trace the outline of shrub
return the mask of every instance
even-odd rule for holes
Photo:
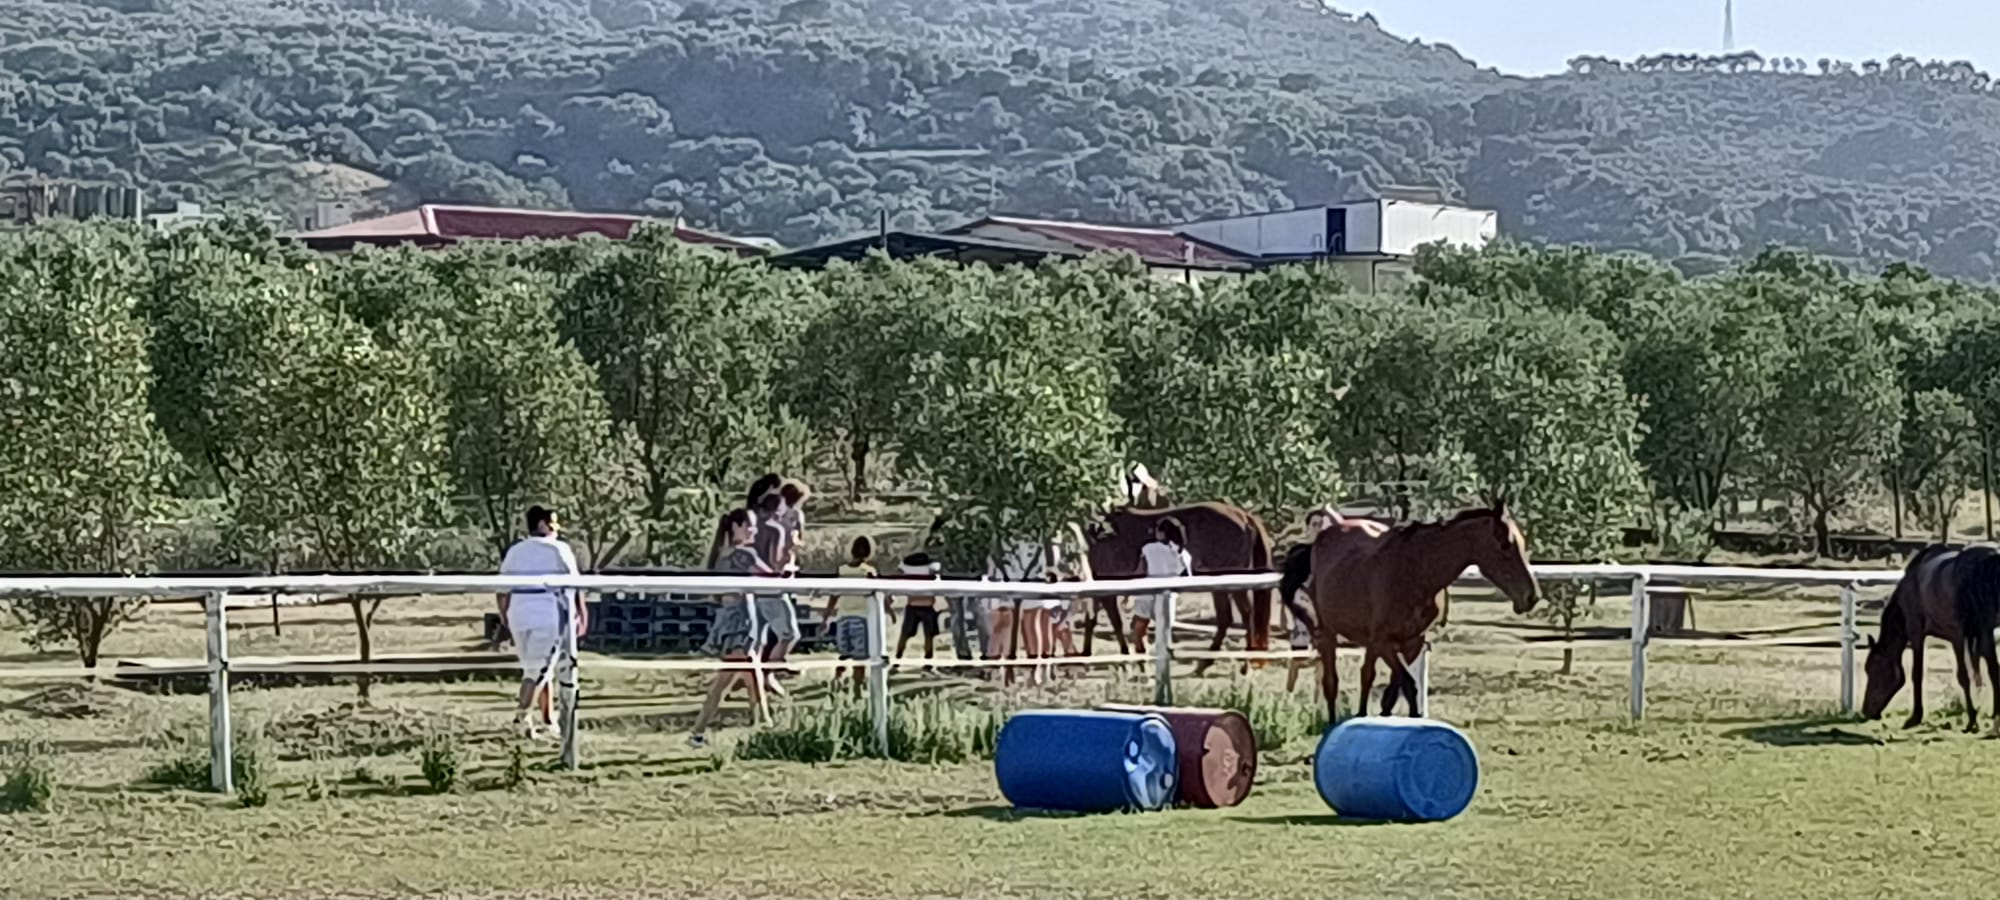
[[[205,726],[189,726],[169,735],[161,742],[169,757],[149,770],[143,780],[148,783],[192,791],[211,791],[210,747]],[[256,729],[242,729],[235,734],[232,749],[233,777],[238,794],[246,806],[261,806],[268,800],[264,768],[265,755],[263,733]]]
[[[502,787],[510,791],[519,789],[527,781],[525,754],[519,742],[510,745],[508,762],[503,772],[501,781]]]
[[[428,739],[420,754],[420,767],[425,780],[434,793],[448,793],[456,787],[460,773],[460,764],[456,737],[449,735],[435,735]]]
[[[838,694],[829,706],[812,708],[794,707],[780,714],[770,726],[750,733],[736,746],[735,755],[741,759],[783,760],[816,764],[835,760],[879,757],[872,725],[865,705]],[[889,723],[889,758],[899,761],[952,765],[991,756],[1004,715],[998,710],[972,709],[933,696],[895,705]]]
[[[29,812],[46,812],[50,809],[54,784],[46,746],[24,743],[11,748],[7,755],[6,778],[0,785],[0,813]]]

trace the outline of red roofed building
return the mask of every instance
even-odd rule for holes
[[[345,251],[364,244],[380,246],[411,244],[423,247],[448,246],[466,240],[570,239],[594,234],[613,240],[626,240],[641,223],[652,222],[665,225],[666,221],[642,216],[434,204],[426,204],[408,211],[290,235],[315,250]],[[676,221],[671,224],[676,238],[686,243],[708,245],[746,256],[763,256],[768,248],[753,242],[689,228]]]
[[[1055,251],[1131,253],[1153,270],[1187,278],[1247,272],[1255,267],[1255,260],[1219,245],[1166,228],[1144,226],[1110,225],[1009,216],[989,216],[951,229],[945,234],[969,236]]]

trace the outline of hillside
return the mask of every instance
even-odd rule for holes
[[[1173,220],[1323,201],[1390,183],[1438,184],[1462,200],[1501,209],[1507,230],[1534,238],[1648,251],[1701,271],[1780,242],[1871,265],[1911,260],[1951,275],[1993,279],[2000,233],[1982,212],[2000,203],[2000,100],[1969,66],[1808,66],[1792,61],[1660,59],[1642,65],[1580,64],[1570,76],[1528,80],[1482,70],[1450,48],[1403,41],[1360,19],[1295,0],[1208,4],[1192,0],[797,0],[787,4],[628,0],[17,0],[0,27],[0,177],[13,170],[143,182],[153,198],[260,201],[292,217],[309,193],[301,163],[335,164],[394,181],[400,192],[429,199],[647,210],[796,245],[873,227],[882,208],[901,226],[928,228],[991,208],[1112,220]]]

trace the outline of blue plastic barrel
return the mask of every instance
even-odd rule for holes
[[[1395,821],[1442,821],[1456,816],[1468,807],[1479,782],[1479,764],[1473,745],[1459,730],[1445,723],[1427,719],[1358,717],[1343,722],[1325,733],[1315,754],[1314,783],[1321,797],[1344,818]]]
[[[1175,738],[1165,719],[1155,715],[1075,710],[1031,710],[1014,713],[1005,724],[996,741],[995,770],[1002,793],[1015,807],[1086,812],[1162,809],[1174,799],[1178,775]]]

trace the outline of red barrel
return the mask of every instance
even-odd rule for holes
[[[1166,720],[1175,737],[1179,774],[1178,801],[1194,807],[1213,808],[1237,806],[1249,795],[1254,781],[1257,763],[1257,742],[1249,721],[1238,711],[1223,709],[1164,707],[1105,704],[1098,708],[1108,711],[1159,715]]]

